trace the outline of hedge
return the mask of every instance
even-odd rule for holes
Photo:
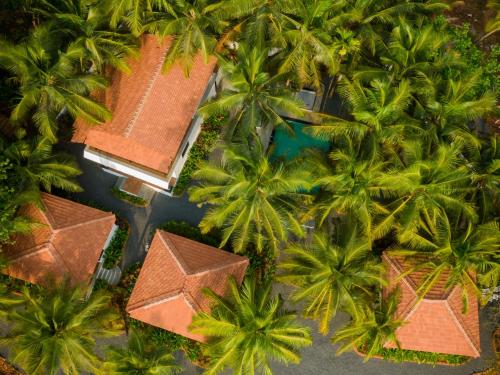
[[[121,200],[125,201],[134,205],[141,206],[145,206],[147,205],[147,201],[140,197],[135,196],[127,193],[121,190],[114,186],[111,190],[114,197]]]
[[[212,232],[208,234],[203,234],[199,228],[195,227],[188,223],[184,221],[179,221],[171,220],[173,221],[168,221],[158,227],[160,229],[177,235],[191,239],[195,241],[203,243],[211,246],[218,247],[221,241],[220,237],[216,231]]]
[[[220,135],[222,127],[227,117],[226,115],[215,115],[206,119],[202,125],[200,133],[195,143],[190,150],[188,158],[184,166],[174,189],[174,195],[182,195],[191,181],[192,175],[198,168],[200,162],[207,159],[210,154]]]
[[[118,228],[113,237],[110,243],[104,252],[104,256],[103,267],[107,269],[111,269],[117,266],[123,255],[123,250],[129,235],[128,226],[125,228]]]

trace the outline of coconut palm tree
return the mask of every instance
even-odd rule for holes
[[[375,154],[381,151],[381,147],[398,149],[400,144],[408,137],[423,133],[418,121],[410,117],[406,112],[412,102],[410,82],[405,80],[396,85],[387,80],[373,80],[368,87],[364,85],[359,81],[350,81],[344,79],[339,87],[339,92],[351,109],[350,113],[353,119],[345,119],[333,116],[323,116],[323,122],[314,126],[308,127],[306,131],[319,138],[338,140],[344,138],[351,139],[358,143],[363,143],[365,150]]]
[[[134,37],[130,34],[111,30],[108,27],[108,18],[103,16],[96,8],[96,4],[95,0],[64,0],[55,4],[47,0],[37,0],[32,6],[32,11],[36,14],[41,15],[53,22],[58,31],[68,34],[69,38],[74,41],[74,45],[82,48],[86,53],[86,57],[92,64],[94,70],[102,72],[104,65],[107,64],[128,73],[130,70],[124,59],[129,56],[137,56],[136,41]]]
[[[419,17],[412,22],[406,18],[399,18],[396,26],[392,28],[387,40],[381,39],[378,44],[373,59],[368,59],[369,66],[358,66],[352,73],[354,78],[369,82],[375,79],[383,80],[388,79],[392,82],[398,83],[403,80],[409,81],[411,92],[423,92],[432,84],[430,77],[446,68],[460,65],[460,60],[455,52],[451,49],[447,48],[448,36],[444,29],[437,29],[435,23],[429,23],[425,17]]]
[[[9,313],[8,320],[11,327],[10,333],[4,338],[0,339],[0,343],[10,349],[9,359],[29,373],[35,375],[53,375],[62,373],[78,375],[83,371],[96,372],[100,362],[94,353],[95,339],[99,337],[106,337],[120,333],[111,323],[118,320],[118,316],[110,307],[110,296],[96,291],[86,300],[87,291],[81,288],[72,288],[67,281],[56,284],[51,284],[48,289],[37,288],[33,289],[24,288],[22,294],[25,306],[21,309],[15,309]]]
[[[351,223],[340,223],[335,226],[335,233],[333,241],[325,231],[318,232],[314,234],[311,242],[289,244],[285,251],[288,257],[278,265],[282,272],[278,275],[278,280],[296,288],[291,297],[292,302],[304,302],[303,312],[305,316],[319,321],[320,332],[327,334],[329,330],[329,323],[339,310],[345,310],[358,319],[362,314],[366,304],[372,301],[374,288],[387,284],[383,277],[383,267],[371,254],[371,242],[366,238],[359,235],[356,226]]]
[[[55,45],[51,44],[53,40],[54,30],[39,25],[32,33],[27,40],[18,44],[13,44],[6,41],[0,41],[0,67],[10,72],[12,81],[17,84],[20,97],[11,114],[11,121],[15,124],[21,124],[32,119],[41,134],[54,141],[57,139],[57,115],[65,108],[73,117],[80,117],[91,123],[97,123],[110,119],[111,114],[105,107],[88,97],[92,91],[105,88],[105,80],[93,73],[79,71],[79,61],[88,54],[81,45],[71,43],[64,52],[60,52]]]
[[[173,355],[165,351],[165,348],[148,345],[144,336],[133,329],[129,334],[128,343],[126,348],[116,348],[110,347],[107,352],[106,361],[104,365],[103,373],[110,374],[137,375],[141,374],[144,375],[172,375],[182,371],[182,367],[175,364]]]
[[[235,375],[252,374],[272,374],[270,367],[270,361],[274,360],[284,363],[300,363],[300,356],[298,350],[313,343],[308,329],[296,323],[296,316],[283,308],[283,302],[280,296],[273,296],[271,282],[258,286],[254,278],[247,278],[239,290],[236,280],[232,277],[229,281],[230,294],[226,299],[209,290],[205,291],[214,303],[211,314],[201,313],[195,316],[190,327],[191,331],[205,336],[209,339],[203,353],[210,359],[205,375],[218,374],[226,368],[230,367]]]
[[[295,2],[295,6],[287,16],[285,25],[281,35],[286,44],[277,57],[280,61],[279,73],[293,72],[300,86],[309,85],[317,89],[321,89],[322,69],[326,69],[329,75],[333,76],[338,72],[340,64],[340,57],[333,45],[333,39],[329,32],[331,28],[329,23],[332,10],[334,6],[330,0],[306,0],[302,2]]]
[[[222,228],[222,247],[230,240],[235,252],[242,252],[251,243],[259,253],[266,247],[277,253],[281,243],[287,240],[290,232],[298,236],[303,236],[303,230],[298,218],[298,207],[312,198],[303,192],[309,188],[307,181],[308,172],[299,169],[296,164],[274,164],[270,162],[257,141],[251,150],[237,145],[223,147],[221,160],[215,163],[202,163],[199,170],[192,175],[200,183],[189,189],[190,201],[210,206],[200,224],[201,231],[206,233],[215,228]]]
[[[218,37],[224,30],[228,26],[228,22],[224,21],[224,11],[223,13],[224,2],[213,2],[206,0],[175,0],[175,15],[165,15],[165,12],[159,12],[153,15],[151,19],[144,28],[149,32],[153,32],[161,37],[172,36],[173,38],[172,44],[167,53],[163,66],[163,70],[167,71],[177,62],[182,66],[185,76],[188,77],[196,56],[200,53],[207,64],[210,55],[214,53]]]
[[[407,167],[401,170],[402,174],[408,176],[410,183],[405,190],[401,190],[399,195],[386,204],[386,208],[391,212],[378,222],[373,231],[375,237],[379,238],[396,228],[401,241],[421,229],[435,226],[438,218],[446,213],[455,217],[463,216],[472,221],[478,219],[474,205],[465,198],[476,189],[471,185],[474,176],[464,161],[462,151],[463,147],[459,144],[449,145],[440,144],[434,151],[428,153],[428,147],[421,142],[415,141],[408,141],[404,143],[402,156],[403,162]]]
[[[482,299],[482,288],[492,289],[497,286],[500,279],[500,234],[498,222],[491,222],[477,226],[469,222],[465,227],[453,225],[445,214],[438,218],[435,228],[429,227],[428,232],[420,231],[407,238],[404,244],[408,246],[392,250],[391,254],[407,257],[414,264],[408,273],[425,268],[426,276],[417,290],[417,292],[422,299],[439,280],[446,280],[445,288],[451,288],[457,285],[461,286],[463,301],[468,302],[468,291],[474,291],[478,297]],[[463,308],[467,310],[467,302]],[[487,303],[487,298],[482,300]]]
[[[395,292],[384,298],[379,295],[379,300],[374,307],[366,308],[364,316],[358,320],[354,319],[346,326],[338,330],[332,338],[332,343],[342,343],[336,354],[341,354],[348,350],[357,349],[365,353],[365,362],[383,348],[386,343],[391,343],[400,346],[395,333],[403,323],[402,321],[394,318],[397,309],[398,301],[398,294]]]
[[[54,187],[73,192],[77,192],[82,190],[74,178],[82,173],[81,172],[76,162],[72,156],[59,152],[53,153],[53,147],[54,145],[50,139],[36,135],[32,140],[20,139],[8,145],[7,142],[0,139],[0,152],[12,162],[14,171],[16,178],[16,190],[20,192],[29,191],[38,191],[40,187],[49,192]]]
[[[104,0],[97,4],[96,11],[106,16],[109,20],[110,26],[115,29],[122,25],[126,25],[135,36],[139,36],[144,31],[144,27],[150,19],[153,12],[164,12],[169,15],[176,15],[172,5],[172,2],[168,0]]]
[[[250,48],[241,42],[238,47],[236,60],[220,59],[220,65],[227,80],[226,88],[217,98],[201,107],[199,111],[204,117],[231,111],[231,117],[226,132],[226,138],[230,140],[237,131],[242,139],[248,139],[251,133],[255,131],[257,127],[266,126],[289,126],[283,117],[286,114],[296,116],[303,114],[300,101],[294,98],[291,91],[284,86],[285,76],[281,74],[273,75],[265,66],[268,56],[267,49]]]
[[[313,183],[322,189],[314,205],[311,210],[310,214],[318,217],[321,226],[327,218],[340,215],[344,216],[348,215],[354,217],[359,223],[364,234],[372,240],[373,236],[374,225],[379,218],[387,215],[391,212],[386,206],[385,200],[398,197],[410,188],[412,175],[394,167],[391,161],[383,161],[377,156],[370,158],[363,158],[361,151],[356,151],[352,145],[344,148],[338,148],[331,152],[327,160],[316,157],[310,157],[308,162],[319,176]]]

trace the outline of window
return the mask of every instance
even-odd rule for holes
[[[186,152],[187,153],[190,143],[188,142],[187,142],[182,152],[182,157],[185,157]]]

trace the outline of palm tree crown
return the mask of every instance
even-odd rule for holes
[[[61,371],[67,374],[76,375],[84,371],[97,372],[99,361],[94,352],[95,338],[118,334],[120,332],[111,326],[118,317],[110,308],[110,296],[100,293],[93,293],[89,299],[85,301],[86,291],[80,288],[71,288],[66,281],[57,286],[51,285],[49,289],[37,289],[33,291],[27,288],[23,289],[24,308],[14,310],[7,316],[12,328],[8,336],[0,340],[1,344],[10,347],[10,359],[31,374],[38,375],[56,375]]]
[[[249,244],[253,244],[259,253],[266,246],[274,251],[278,251],[280,243],[286,240],[290,231],[300,236],[304,233],[297,216],[297,210],[303,202],[307,201],[311,197],[300,192],[309,186],[306,180],[307,174],[292,165],[272,164],[257,143],[253,150],[245,150],[241,147],[227,147],[223,149],[221,160],[217,163],[204,163],[194,175],[201,183],[189,189],[190,201],[211,205],[200,224],[202,231],[207,232],[214,228],[223,228],[223,247],[231,238],[233,247],[236,252],[242,252]]]
[[[358,235],[356,227],[346,223],[342,225],[336,225],[334,242],[325,232],[315,233],[310,244],[304,244],[298,243],[289,245],[285,250],[288,258],[279,265],[283,272],[277,277],[280,281],[298,288],[291,296],[293,302],[305,301],[304,315],[319,321],[321,333],[327,334],[331,320],[340,309],[345,309],[355,317],[362,313],[363,306],[371,300],[374,287],[385,285],[382,265],[370,255],[371,249],[370,241]]]
[[[257,286],[255,279],[249,278],[245,280],[240,290],[234,278],[230,278],[229,285],[231,292],[229,298],[223,298],[210,291],[206,291],[215,304],[210,314],[202,313],[194,317],[191,326],[192,331],[207,336],[210,344],[204,349],[211,360],[205,375],[219,374],[225,367],[231,367],[235,375],[256,374],[272,374],[269,364],[270,360],[275,360],[286,363],[297,363],[301,360],[297,349],[310,345],[312,341],[308,329],[299,325],[295,321],[295,315],[284,310],[282,301],[279,296],[271,296],[271,282]]]
[[[129,335],[128,343],[126,348],[109,348],[107,354],[106,361],[104,368],[105,373],[128,375],[173,375],[182,371],[181,367],[175,364],[173,355],[165,351],[165,348],[159,347],[154,348],[148,345],[144,336],[133,329]]]

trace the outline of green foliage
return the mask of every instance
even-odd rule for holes
[[[222,297],[210,290],[205,291],[214,304],[210,313],[199,313],[193,319],[190,330],[208,337],[209,344],[203,348],[204,352],[210,359],[206,375],[213,375],[218,374],[230,367],[235,373],[246,374],[260,373],[265,374],[271,374],[270,363],[273,360],[288,364],[301,362],[299,349],[311,345],[312,341],[309,329],[297,323],[295,315],[284,308],[281,296],[272,295],[272,282],[257,286],[255,278],[251,277],[246,279],[240,289],[234,277],[229,279],[229,292],[227,297]]]
[[[199,167],[200,162],[206,160],[213,149],[220,136],[222,126],[227,119],[227,115],[219,114],[217,115],[213,115],[204,120],[200,133],[195,143],[190,149],[188,158],[185,163],[174,189],[174,195],[182,195],[191,181],[192,175]]]
[[[135,196],[125,192],[116,187],[112,187],[111,191],[114,197],[118,199],[137,206],[145,206],[147,205],[147,201],[140,197]]]
[[[8,318],[11,329],[8,335],[0,340],[0,344],[10,347],[9,357],[12,362],[20,366],[28,373],[35,375],[54,375],[60,372],[75,375],[85,371],[96,372],[99,365],[99,359],[94,353],[95,339],[120,334],[120,327],[118,323],[118,317],[110,304],[110,296],[102,292],[93,293],[87,300],[86,295],[87,291],[83,288],[71,288],[68,281],[56,284],[50,282],[47,289],[38,288],[30,290],[24,287],[22,294],[24,309],[14,309],[9,313]]]
[[[124,228],[118,228],[115,233],[109,245],[104,251],[104,258],[103,267],[107,269],[111,269],[117,266],[122,257],[124,247],[128,238],[129,233],[128,226]]]
[[[220,239],[220,235],[214,231],[207,233],[202,233],[198,227],[195,227],[184,221],[167,221],[159,226],[158,228],[165,231],[203,243],[211,246],[218,247],[221,241]]]
[[[180,372],[182,368],[175,364],[174,356],[165,347],[159,346],[151,342],[147,336],[134,330],[129,333],[127,347],[123,348],[116,348],[112,347],[108,348],[104,369],[107,373],[128,375],[134,375],[138,374],[151,375],[159,374],[166,375],[172,375]]]
[[[377,353],[376,351],[375,356],[380,356],[385,359],[396,363],[407,362],[415,362],[421,364],[430,364],[434,365],[443,363],[453,365],[460,365],[470,360],[470,357],[458,355],[454,355],[438,353],[426,352],[392,348],[382,348]]]
[[[460,52],[465,69],[467,74],[476,74],[480,76],[478,88],[478,92],[484,92],[488,90],[496,91],[500,86],[500,45],[494,45],[491,51],[487,53],[479,49],[473,40],[470,31],[470,25],[466,23],[459,27],[455,26],[449,26],[449,33],[455,49]]]

